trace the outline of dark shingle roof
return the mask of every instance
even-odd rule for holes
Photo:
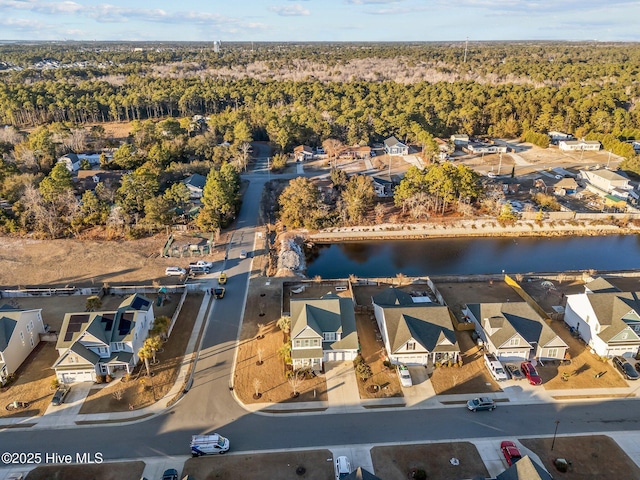
[[[4,351],[8,346],[9,342],[17,324],[16,320],[3,316],[0,320],[0,351]]]
[[[585,285],[585,290],[588,294],[588,292],[598,293],[617,292],[621,291],[604,278],[603,277],[599,277],[594,280],[586,284]]]
[[[553,480],[553,477],[541,466],[527,455],[526,455],[495,478],[498,480]]]
[[[383,480],[361,467],[357,468],[343,479],[345,480]]]
[[[322,345],[326,349],[358,349],[358,343],[353,302],[350,298],[339,297],[335,295],[327,295],[319,299],[299,299],[291,300],[291,338],[298,336],[307,328],[312,329],[318,336],[322,336],[323,332],[341,332],[341,339],[329,345]]]
[[[391,287],[377,294],[372,297],[373,303],[380,306],[405,305],[414,305],[413,299],[410,294],[401,290]]]

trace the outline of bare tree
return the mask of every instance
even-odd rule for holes
[[[239,170],[246,171],[246,170],[250,156],[251,145],[247,142],[243,142],[238,148],[238,158]]]
[[[396,278],[398,286],[403,286],[407,281],[408,280],[406,276],[402,273],[398,273],[396,276]]]
[[[261,397],[260,389],[261,385],[261,380],[257,378],[254,378],[252,383],[254,390],[254,398],[257,399]]]
[[[291,377],[289,377],[288,382],[292,389],[292,396],[296,397],[300,394],[299,390],[304,380],[304,376],[301,372],[295,371]]]
[[[557,275],[557,280],[559,284],[562,284],[567,278],[567,277],[566,273],[562,272]]]
[[[258,323],[257,326],[258,328],[257,339],[261,339],[264,338],[264,331],[265,325],[262,323]]]
[[[264,349],[262,348],[258,348],[256,352],[258,357],[257,365],[261,365],[264,363],[263,360]]]
[[[121,401],[123,399],[124,395],[124,389],[120,384],[113,393],[112,391],[112,395],[117,401]]]

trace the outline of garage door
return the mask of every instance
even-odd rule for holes
[[[327,351],[324,356],[324,360],[328,362],[335,361],[342,361],[344,360],[344,356],[343,352]]]
[[[77,372],[66,372],[62,374],[62,382],[65,383],[83,382],[88,381],[93,381],[92,374],[91,372],[83,371],[79,371]]]

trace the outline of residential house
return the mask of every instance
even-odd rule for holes
[[[580,335],[583,339],[598,355],[609,358],[618,355],[633,357],[638,353],[640,346],[640,292],[622,292],[604,279],[600,278],[585,285],[585,293],[568,295],[565,310],[564,321]]]
[[[415,365],[429,365],[434,363],[450,361],[456,363],[460,360],[460,349],[455,335],[450,311],[447,307],[431,302],[429,296],[414,297],[400,289],[390,288],[372,297],[375,318],[381,334],[389,360],[394,364]]]
[[[121,183],[121,179],[125,172],[121,171],[93,170],[79,170],[75,181],[79,192],[89,191],[87,190],[93,191],[98,184],[99,183],[103,183],[103,185],[113,190],[115,190]]]
[[[506,303],[487,303],[467,304],[463,311],[466,318],[475,324],[475,330],[478,336],[484,343],[486,352],[495,354],[499,360],[512,361],[524,361],[534,358],[542,360],[564,359],[568,346],[538,314],[527,302],[508,302]]]
[[[45,330],[41,314],[41,309],[18,309],[5,304],[0,309],[0,384],[5,385],[10,375],[14,374],[23,362],[38,344],[40,340],[40,336]]]
[[[559,149],[565,151],[598,151],[601,149],[601,145],[599,141],[592,141],[581,139],[583,140],[560,140],[558,143]]]
[[[296,161],[304,161],[311,160],[314,154],[312,148],[309,146],[304,145],[300,145],[294,148],[294,156]]]
[[[565,141],[574,139],[573,135],[562,132],[554,131],[549,131],[548,134],[551,143],[555,145],[560,141]]]
[[[358,467],[352,472],[341,480],[382,480],[381,478],[371,473],[367,470],[361,467]]]
[[[612,195],[622,199],[626,199],[633,188],[628,178],[614,171],[606,169],[600,169],[598,170],[581,170],[579,174],[579,178],[587,182],[587,188],[603,197],[607,195]]]
[[[454,147],[465,147],[469,142],[469,136],[465,134],[455,134],[450,136],[450,138],[454,145]]]
[[[328,294],[318,299],[292,299],[290,303],[291,331],[291,353],[294,369],[310,368],[316,371],[321,371],[325,362],[354,360],[357,354],[359,345],[356,327],[353,300],[333,294]]]
[[[438,146],[440,160],[444,160],[448,159],[449,155],[453,153],[454,149],[453,143],[448,142],[440,138],[436,137],[434,140]]]
[[[525,455],[506,470],[496,476],[496,480],[553,480],[553,478],[549,472],[527,455]]]
[[[399,156],[404,155],[408,155],[409,151],[409,147],[403,143],[398,140],[394,135],[384,141],[384,146],[385,152],[389,155]]]
[[[565,178],[559,175],[553,176],[546,176],[546,175],[539,178],[534,181],[534,187],[538,189],[541,193],[552,194],[562,196],[576,193],[578,186],[578,184],[574,178]]]
[[[90,167],[94,167],[100,165],[100,154],[90,154],[84,153],[78,154],[72,153],[68,153],[58,159],[57,163],[64,163],[69,172],[74,173],[80,170],[82,161],[85,160],[89,163]]]
[[[140,294],[134,294],[125,299],[115,311],[69,313],[65,315],[59,337],[56,346],[59,356],[53,366],[58,380],[64,383],[95,381],[98,375],[113,375],[119,373],[131,373],[139,360],[138,353],[143,344],[154,321],[153,302]]]
[[[467,142],[468,144],[462,148],[470,153],[477,154],[483,154],[506,153],[507,151],[507,145],[499,145],[491,143],[471,142]]]
[[[206,177],[202,175],[196,173],[191,175],[183,180],[182,179],[182,183],[186,185],[189,190],[190,194],[190,198],[193,200],[202,198],[203,192],[204,187],[206,183]]]
[[[394,189],[397,184],[393,176],[383,175],[377,176],[371,176],[375,192],[377,197],[382,198],[393,197]]]
[[[355,145],[357,146],[345,147],[340,151],[338,156],[343,158],[345,157],[350,158],[354,158],[363,159],[371,157],[371,147],[367,146],[363,146]]]

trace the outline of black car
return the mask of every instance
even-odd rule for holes
[[[168,469],[163,473],[162,480],[178,480],[178,473],[176,469]]]
[[[61,405],[64,401],[71,389],[71,387],[62,385],[61,386],[57,388],[51,401],[52,405],[57,406]]]
[[[628,360],[621,356],[617,356],[612,359],[613,364],[627,380],[637,380],[640,376],[633,366]]]

